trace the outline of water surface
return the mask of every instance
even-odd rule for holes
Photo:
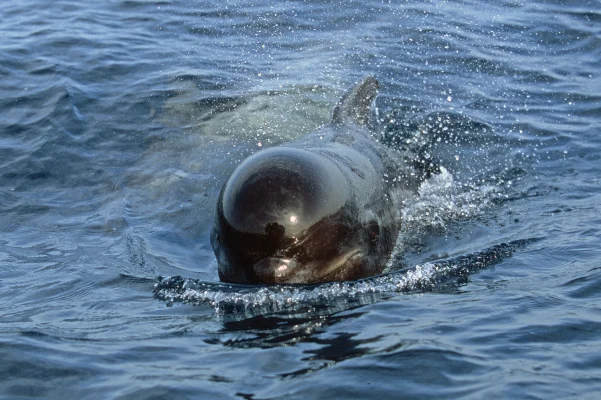
[[[447,2],[325,1],[313,2],[27,1],[5,3],[0,9],[0,396],[6,398],[396,398],[594,398],[601,389],[601,188],[599,184],[601,151],[601,16],[597,0],[566,4],[556,1]],[[343,90],[368,73],[380,79],[376,133],[387,144],[421,150],[420,156],[441,164],[443,172],[425,183],[404,208],[405,225],[387,273],[364,281],[301,287],[240,287],[219,284],[208,237],[218,191],[231,170],[250,153],[303,136],[326,121]]]

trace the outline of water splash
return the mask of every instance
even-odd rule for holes
[[[498,198],[504,196],[503,187],[492,185],[482,185],[476,186],[456,181],[452,174],[445,167],[440,167],[440,172],[422,183],[418,190],[419,195],[406,201],[402,211],[403,233],[414,233],[426,227],[430,229],[444,230],[447,224],[451,221],[473,218],[480,215]]]
[[[331,308],[344,309],[355,304],[373,301],[373,296],[383,296],[395,293],[416,293],[442,290],[446,287],[453,287],[465,283],[469,274],[498,263],[512,255],[516,249],[523,247],[536,239],[526,239],[499,244],[483,251],[464,256],[436,261],[358,281],[348,282],[334,282],[315,285],[290,285],[250,286],[208,282],[177,276],[157,279],[154,289],[154,297],[164,301],[169,305],[180,303],[211,306],[218,313],[257,313],[285,311],[296,311],[320,308]]]

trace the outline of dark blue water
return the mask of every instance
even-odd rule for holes
[[[270,399],[344,398],[596,398],[601,390],[601,9],[600,1],[398,2],[374,1],[266,2],[226,1],[35,1],[3,2],[0,13],[0,398],[221,398]],[[218,191],[231,169],[253,151],[298,138],[325,122],[343,90],[368,73],[380,79],[376,133],[386,144],[420,150],[420,156],[443,167],[403,208],[405,221],[397,248],[385,275],[361,282],[300,287],[240,287],[217,284],[216,266],[208,238]]]

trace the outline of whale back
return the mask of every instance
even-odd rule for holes
[[[345,93],[334,109],[332,119],[332,124],[338,124],[353,123],[360,126],[365,126],[368,124],[372,106],[377,94],[378,82],[373,76],[367,76]]]

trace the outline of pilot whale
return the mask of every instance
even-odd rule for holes
[[[211,242],[218,264],[219,279],[224,282],[247,284],[309,284],[322,282],[355,280],[381,273],[391,255],[401,227],[402,202],[415,193],[423,177],[415,166],[405,160],[399,152],[380,143],[368,128],[379,83],[373,76],[367,76],[345,93],[334,109],[331,121],[305,137],[281,146],[258,151],[242,162],[227,179],[218,198]]]

